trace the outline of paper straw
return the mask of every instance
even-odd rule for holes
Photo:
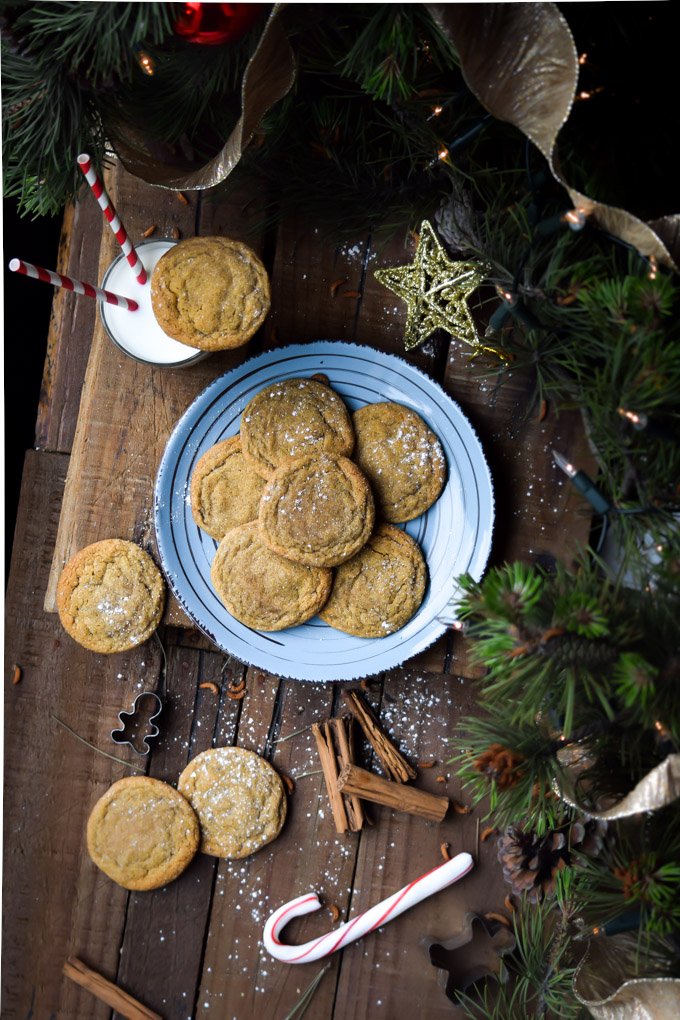
[[[135,300],[121,296],[95,286],[31,264],[15,258],[10,261],[9,266],[10,271],[17,272],[78,294],[102,300],[130,311],[136,311],[139,306]]]
[[[291,964],[308,963],[332,954],[351,942],[379,928],[416,904],[457,881],[472,869],[474,862],[470,854],[464,852],[416,879],[399,891],[358,916],[327,933],[306,943],[297,946],[282,943],[279,936],[283,928],[292,918],[304,915],[319,909],[321,905],[315,892],[303,895],[285,904],[272,914],[266,922],[263,934],[263,942],[266,949],[275,959]]]
[[[90,156],[84,153],[78,156],[77,161],[101,208],[103,213],[123,251],[138,283],[143,284],[147,281],[146,271],[136,252],[118,215],[100,179],[92,165]]]

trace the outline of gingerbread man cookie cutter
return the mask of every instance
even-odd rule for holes
[[[121,726],[111,731],[111,738],[117,745],[128,744],[138,755],[148,755],[151,749],[148,742],[158,737],[160,730],[154,721],[161,713],[163,706],[161,698],[153,692],[142,692],[136,696],[130,711],[121,710],[117,715]]]

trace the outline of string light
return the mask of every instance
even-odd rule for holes
[[[443,111],[443,106],[439,105],[438,105],[433,108],[432,112],[432,116],[440,116]]]
[[[646,415],[632,411],[622,407],[617,408],[617,413],[623,418],[630,422],[636,430],[640,431],[645,429],[648,423],[648,419]]]
[[[501,285],[496,285],[496,291],[498,295],[505,303],[511,307],[514,307],[517,303],[517,295],[505,290]]]
[[[616,412],[628,422],[632,425],[635,430],[641,432],[646,432],[649,436],[669,442],[677,442],[676,437],[670,429],[663,424],[649,418],[647,414],[630,410],[623,407],[619,407]]]
[[[444,146],[438,153],[438,161],[448,161],[449,157],[449,150]]]
[[[567,223],[571,230],[576,231],[582,230],[586,223],[588,212],[589,211],[582,207],[578,207],[568,211],[563,215],[562,220]]]
[[[142,71],[148,76],[153,76],[155,72],[155,63],[149,54],[144,51],[140,50],[137,53],[137,61]]]
[[[597,488],[593,482],[585,472],[578,469],[561,454],[553,448],[552,456],[555,463],[567,476],[576,489],[587,499],[596,513],[605,514],[611,510],[611,504]]]
[[[582,66],[586,64],[587,60],[587,53],[585,52],[579,56],[578,61],[579,65]]]
[[[649,258],[649,270],[647,275],[650,280],[653,280],[657,278],[658,264],[656,259],[652,254]]]
[[[601,86],[596,88],[589,91],[583,90],[577,94],[576,98],[580,100],[588,100],[594,96],[604,91],[604,87]]]

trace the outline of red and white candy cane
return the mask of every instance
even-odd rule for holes
[[[10,261],[9,266],[10,271],[17,272],[78,294],[105,301],[131,311],[136,311],[139,306],[135,300],[121,296],[109,291],[38,266],[15,258]]]
[[[147,273],[107,193],[102,182],[93,167],[90,156],[85,153],[78,156],[77,161],[101,208],[133,271],[138,283],[143,284],[147,282]]]
[[[473,868],[475,862],[469,853],[460,853],[455,857],[414,880],[398,892],[356,917],[324,935],[301,945],[286,945],[280,941],[279,936],[284,926],[293,918],[310,913],[320,908],[321,904],[315,893],[303,895],[282,906],[270,916],[265,925],[263,936],[264,945],[271,956],[283,962],[294,964],[312,962],[329,955],[383,925],[426,898],[456,882]]]

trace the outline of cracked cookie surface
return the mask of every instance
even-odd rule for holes
[[[187,238],[179,242],[167,251],[157,263],[151,277],[151,303],[157,322],[167,335],[189,346],[208,351],[240,347],[248,341],[264,321],[270,306],[270,287],[267,272],[257,255],[246,244],[221,236]]]
[[[269,478],[278,467],[287,461],[309,453],[320,454],[325,452],[348,456],[354,448],[354,433],[349,411],[340,396],[327,385],[314,379],[292,378],[269,386],[260,391],[244,409],[241,420],[241,434],[243,455],[263,478]]]
[[[217,549],[211,568],[211,579],[218,596],[232,616],[247,626],[256,630],[271,631],[280,630],[300,624],[314,616],[325,602],[330,591],[332,579],[331,570],[296,563],[279,555],[268,547],[261,538],[258,522],[254,521],[226,533]]]
[[[392,401],[365,405],[354,412],[353,418],[356,440],[354,458],[371,483],[375,496],[378,515],[389,523],[407,522],[425,512],[441,494],[446,478],[446,461],[440,441],[417,413],[409,408]]]
[[[224,858],[245,858],[277,837],[285,821],[287,806],[285,792],[279,775],[266,760],[252,751],[237,747],[223,747],[208,750],[196,755],[179,777],[178,788],[191,804],[199,819],[201,831],[200,849],[203,853]]]
[[[120,539],[106,539],[83,548],[66,564],[59,578],[56,601],[61,623],[72,638],[91,651],[109,654],[134,648],[149,638],[160,622],[165,602],[165,588],[161,573],[151,557],[135,543]]]
[[[113,784],[94,806],[87,823],[87,846],[91,859],[108,877],[128,890],[147,890],[161,887],[179,876],[194,857],[199,845],[199,825],[197,816],[187,799],[168,784],[148,777],[127,777]]]
[[[265,486],[265,480],[256,473],[242,455],[240,437],[237,435],[216,444],[203,454],[196,464],[191,478],[190,495],[192,514],[197,525],[218,541],[231,529],[257,519],[259,502]]]
[[[263,541],[277,553],[299,563],[315,566],[333,567],[355,555],[368,539],[373,529],[375,513],[373,496],[366,478],[355,464],[346,457],[323,454],[304,456],[281,466],[271,477],[261,498],[258,519]]]
[[[322,620],[338,630],[360,637],[383,637],[400,629],[410,620],[421,604],[425,593],[427,577],[426,565],[420,547],[409,535],[397,528],[385,523],[378,525],[368,542],[358,554],[337,568],[330,597],[319,615]]]

